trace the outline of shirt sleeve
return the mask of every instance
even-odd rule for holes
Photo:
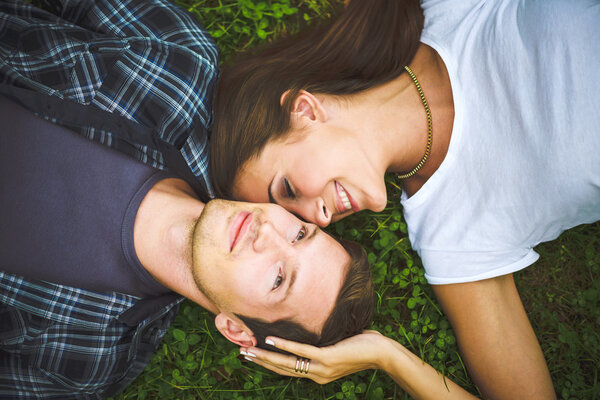
[[[83,16],[87,14],[87,12],[94,4],[94,0],[43,0],[39,3],[42,5],[43,9],[49,11],[61,19],[76,23]]]
[[[186,47],[216,64],[218,60],[218,53],[212,38],[190,14],[179,6],[168,0],[46,0],[61,18],[71,22],[80,27],[103,34],[122,38],[135,37],[141,37],[150,38]]]
[[[6,84],[66,100],[60,111],[61,116],[72,114],[67,102],[72,102],[113,114],[117,118],[124,118],[150,130],[153,137],[177,150],[191,174],[204,198],[213,196],[209,169],[208,137],[212,123],[212,107],[218,74],[218,53],[214,41],[196,20],[183,9],[165,0],[101,0],[92,2],[84,0],[66,0],[50,2],[58,16],[24,3],[9,0],[0,4],[0,84]],[[161,149],[126,140],[116,131],[107,131],[92,123],[73,125],[43,106],[29,110],[47,119],[67,127],[91,139],[130,155],[155,168],[169,170],[169,166]]]
[[[425,267],[425,277],[429,283],[435,285],[461,283],[477,281],[491,278],[516,272],[525,268],[533,263],[540,257],[532,248],[522,248],[502,251],[448,251],[422,250],[418,251]]]

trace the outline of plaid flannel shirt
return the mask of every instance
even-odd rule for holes
[[[91,139],[131,155],[152,167],[190,175],[181,176],[194,185],[200,197],[205,201],[214,196],[208,169],[208,137],[212,119],[212,106],[218,74],[218,52],[210,35],[185,11],[167,0],[46,0],[47,8],[54,10],[55,14],[40,9],[18,0],[3,0],[0,4],[0,91],[35,113],[78,132]],[[183,165],[178,171],[166,156],[165,147],[173,148]]]
[[[176,315],[182,297],[174,294],[151,299],[142,299],[119,293],[101,293],[42,282],[29,281],[16,276],[0,272],[0,399],[99,399],[119,393],[143,371]]]
[[[11,98],[38,115],[69,128],[91,139],[131,155],[151,166],[164,170],[171,168],[164,149],[174,148],[198,184],[195,188],[204,199],[212,197],[208,168],[208,132],[211,123],[214,89],[218,75],[216,46],[206,32],[184,11],[165,0],[46,0],[46,9],[53,9],[53,14],[17,0],[1,0],[0,5],[0,93]],[[0,272],[0,399],[26,398],[93,399],[114,395],[130,384],[146,365],[175,317],[182,297],[174,294],[152,299],[141,299],[118,293],[101,293],[31,280]]]

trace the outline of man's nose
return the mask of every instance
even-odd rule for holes
[[[256,252],[262,252],[268,249],[269,247],[280,246],[284,244],[285,240],[274,227],[271,222],[263,222],[258,229],[256,236],[253,243],[253,247]]]

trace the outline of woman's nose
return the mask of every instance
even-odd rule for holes
[[[312,213],[313,211],[314,216],[311,220],[316,224],[321,227],[326,227],[331,221],[332,217],[332,213],[325,204],[322,198],[318,198],[314,203]]]

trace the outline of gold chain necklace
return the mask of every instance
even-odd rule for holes
[[[428,134],[426,150],[424,155],[417,165],[412,170],[405,174],[399,174],[397,175],[399,179],[405,179],[413,176],[416,172],[420,170],[427,160],[429,156],[431,148],[432,140],[432,122],[430,110],[426,99],[422,90],[419,82],[414,74],[408,66],[404,66],[405,69],[412,79],[417,89],[425,109],[427,116],[428,130]]]

